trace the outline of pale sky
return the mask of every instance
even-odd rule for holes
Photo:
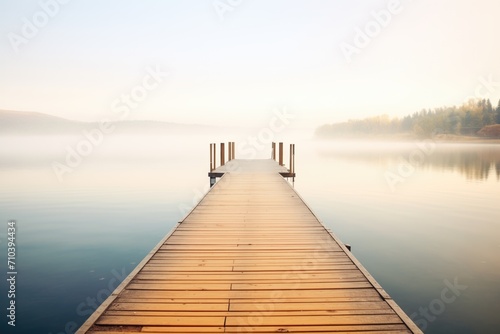
[[[92,121],[117,117],[116,109],[121,97],[134,91],[140,99],[124,118],[227,125],[252,125],[266,123],[275,107],[284,107],[298,115],[298,125],[314,127],[322,124],[382,114],[401,116],[426,108],[456,105],[471,97],[489,97],[496,107],[500,95],[500,2],[496,0],[384,0],[64,0],[0,0],[0,109],[42,112],[75,120]],[[159,81],[148,78],[148,68],[170,73]],[[356,49],[348,61],[340,47],[349,45]],[[359,31],[372,35],[363,41]]]

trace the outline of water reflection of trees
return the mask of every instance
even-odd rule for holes
[[[457,171],[464,175],[467,179],[476,180],[486,180],[491,176],[496,175],[496,179],[500,182],[500,145],[474,145],[440,144],[429,154],[425,153],[415,144],[402,147],[400,146],[391,148],[387,146],[381,147],[363,147],[359,145],[350,149],[343,148],[341,149],[324,149],[319,153],[323,156],[334,159],[353,160],[374,164],[388,168],[395,168],[405,160],[409,162],[411,153],[421,151],[413,156],[417,159],[422,157],[421,161],[414,160],[412,165],[418,169],[435,169],[443,171]]]
[[[498,148],[494,149],[481,147],[474,150],[470,148],[464,149],[437,149],[433,154],[429,155],[427,161],[423,165],[427,167],[438,168],[442,170],[456,170],[465,175],[467,179],[482,180],[487,180],[491,172],[496,175],[497,180],[500,180],[500,149]]]

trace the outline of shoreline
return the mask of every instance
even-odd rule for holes
[[[500,144],[500,138],[492,138],[473,136],[464,136],[444,134],[437,135],[429,137],[419,137],[409,134],[396,134],[394,135],[359,136],[332,137],[328,138],[315,137],[316,140],[325,141],[365,141],[369,140],[371,141],[375,140],[379,141],[396,142],[408,142],[428,140],[432,140],[438,143],[446,143],[469,144]]]
[[[493,138],[473,136],[468,136],[448,135],[437,135],[431,138],[436,142],[445,143],[465,143],[490,144],[500,144],[500,138]]]

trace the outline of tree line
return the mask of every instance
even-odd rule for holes
[[[346,122],[323,125],[316,130],[316,135],[321,138],[355,136],[367,136],[393,134],[401,134],[410,133],[416,136],[421,137],[429,136],[434,134],[475,135],[483,128],[490,125],[500,124],[500,101],[495,109],[489,99],[477,100],[471,100],[459,106],[445,107],[433,109],[423,110],[401,118],[391,118],[386,115],[365,118],[358,120],[350,120]]]

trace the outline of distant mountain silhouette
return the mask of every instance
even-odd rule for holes
[[[70,120],[42,113],[4,110],[0,110],[0,134],[21,134],[25,135],[34,134],[44,134],[48,135],[53,134],[77,134],[82,131],[100,127],[98,122],[83,122]],[[111,123],[115,126],[114,132],[119,133],[136,134],[176,134],[188,132],[208,132],[221,131],[222,128],[213,126],[182,124],[166,122],[152,121],[119,121]]]
[[[6,110],[0,110],[0,134],[7,134],[20,133],[27,134],[31,133],[35,134],[56,132],[61,133],[59,132],[71,133],[80,130],[84,128],[85,123],[65,119],[45,114],[33,112],[10,111]]]

